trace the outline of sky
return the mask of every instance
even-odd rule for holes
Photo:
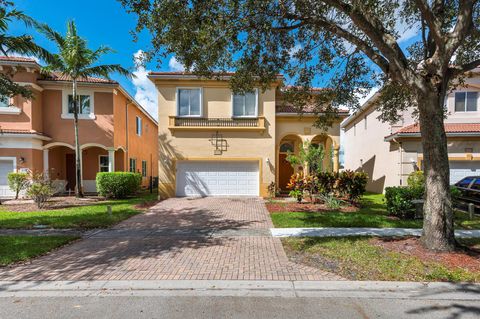
[[[106,45],[114,49],[115,53],[107,54],[100,62],[104,64],[120,64],[134,73],[138,77],[131,80],[113,73],[112,78],[117,81],[150,113],[156,118],[157,114],[157,95],[155,87],[146,77],[149,71],[183,71],[183,66],[175,60],[174,56],[169,56],[159,65],[155,62],[148,64],[146,68],[135,69],[134,56],[140,51],[150,48],[150,35],[146,32],[142,33],[137,42],[134,42],[130,31],[134,29],[137,17],[128,14],[118,1],[114,0],[15,0],[15,7],[40,22],[46,23],[56,30],[64,35],[67,21],[72,19],[76,22],[79,34],[87,40],[90,48],[95,49],[102,45]],[[27,33],[33,35],[38,44],[53,52],[57,52],[54,45],[32,29],[26,29],[23,23],[12,23],[9,32],[17,35]]]
[[[162,60],[160,64],[154,62],[147,64],[146,68],[135,68],[134,57],[150,47],[150,37],[148,32],[144,32],[138,37],[138,41],[134,42],[131,33],[136,23],[135,15],[127,13],[117,0],[15,0],[15,7],[37,20],[48,24],[55,30],[63,34],[65,33],[67,21],[72,19],[76,22],[79,34],[87,40],[90,48],[95,49],[102,45],[108,45],[117,52],[106,55],[100,62],[106,64],[120,64],[134,73],[137,78],[130,79],[114,74],[112,78],[120,83],[153,117],[157,119],[157,93],[153,84],[147,78],[148,71],[183,71],[183,66],[171,55]],[[24,33],[33,34],[37,43],[52,52],[57,52],[54,45],[32,29],[26,29],[23,24],[18,22],[11,25],[9,32],[19,35]],[[402,47],[409,45],[416,37],[419,28],[406,28],[400,24],[396,27],[402,35],[401,42]],[[369,96],[361,98],[361,102],[366,100]]]

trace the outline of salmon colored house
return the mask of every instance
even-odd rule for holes
[[[14,171],[48,172],[51,178],[63,182],[66,191],[73,191],[76,185],[75,176],[74,133],[72,107],[72,82],[67,78],[54,74],[46,76],[40,74],[40,66],[34,59],[13,57],[0,57],[0,71],[5,72],[14,72],[14,82],[32,89],[33,99],[26,99],[20,96],[12,98],[0,97],[0,196],[11,196],[7,183],[7,173]],[[88,78],[79,80],[80,113],[79,118],[79,138],[81,147],[83,186],[85,192],[96,192],[95,180],[97,172],[126,171],[140,172],[143,177],[143,186],[148,187],[150,180],[158,176],[158,127],[156,122],[117,82],[98,78]]]

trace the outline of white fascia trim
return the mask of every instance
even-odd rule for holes
[[[420,138],[422,134],[418,133],[398,133],[390,136],[384,137],[384,141],[388,142],[396,138],[412,137],[416,137]],[[448,137],[480,137],[480,132],[476,132],[466,133],[459,132],[457,133],[446,133],[447,138]]]
[[[341,123],[340,126],[342,129],[346,129],[346,125],[347,126],[356,119],[360,117],[369,107],[372,103],[373,103],[379,98],[380,94],[380,90],[379,90],[371,97],[365,102],[364,101],[363,105]]]
[[[9,136],[9,137],[4,136],[0,136],[0,149],[28,149],[43,150],[43,141],[39,139],[34,138],[16,137]]]
[[[15,106],[11,106],[7,107],[0,107],[0,114],[7,115],[17,115],[21,114],[21,109]]]
[[[41,92],[45,89],[44,88],[34,83],[24,82],[14,82],[17,84],[21,86],[30,87],[40,92]]]
[[[31,134],[10,133],[1,133],[0,131],[0,139],[3,137],[21,138],[24,139],[36,139],[44,141],[50,141],[51,139],[52,138],[42,135],[33,133]],[[0,147],[1,149],[1,145]]]

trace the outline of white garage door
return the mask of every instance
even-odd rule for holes
[[[14,170],[14,164],[13,160],[10,160],[0,159],[0,196],[1,198],[10,197],[14,196],[14,193],[10,190],[8,186],[7,177],[8,173],[13,172]]]
[[[450,184],[454,184],[459,181],[464,177],[471,176],[480,175],[480,161],[450,161]]]
[[[187,161],[183,162],[179,162],[177,166],[176,179],[176,196],[226,196],[230,195],[255,196],[259,196],[259,173],[258,162],[245,162],[227,161],[223,162],[215,161]]]

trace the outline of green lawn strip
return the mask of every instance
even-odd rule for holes
[[[381,194],[367,194],[362,198],[361,209],[356,212],[342,212],[338,211],[322,212],[275,212],[270,214],[275,227],[280,228],[298,228],[321,227],[361,227],[384,228],[422,228],[422,220],[401,220],[389,217],[383,200],[384,196]],[[477,217],[472,220],[468,220],[468,214],[458,211],[455,214],[455,221],[457,229],[480,229],[480,218]]]
[[[289,256],[295,256],[295,260],[302,259],[306,264],[336,273],[350,280],[409,281],[427,281],[480,282],[480,273],[460,268],[449,268],[437,262],[422,261],[417,257],[409,256],[396,252],[388,251],[369,242],[370,238],[362,237],[346,237],[342,238],[293,238],[281,239]]]
[[[64,245],[74,240],[78,239],[78,237],[72,236],[0,236],[0,266],[5,266],[9,264],[21,261],[25,261],[40,255],[42,255],[54,249]]]
[[[115,200],[100,202],[92,205],[62,209],[30,212],[18,212],[6,211],[7,207],[0,207],[0,228],[23,229],[31,229],[35,225],[45,225],[52,228],[78,228],[82,229],[101,228],[108,227],[141,212],[141,210],[135,208],[136,205],[146,201],[156,200],[157,194],[147,194],[143,194],[138,197],[121,200]],[[107,211],[107,205],[112,205],[112,215],[110,216]]]

